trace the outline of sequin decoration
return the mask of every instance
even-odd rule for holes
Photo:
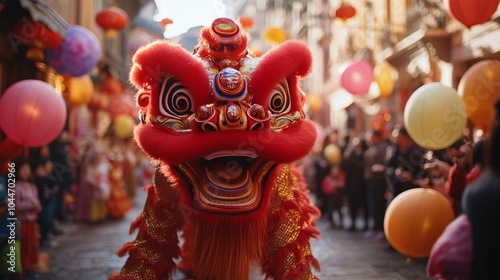
[[[292,210],[294,209],[288,211],[279,223],[273,238],[271,242],[272,246],[277,247],[282,247],[296,240],[300,232],[301,226],[299,225],[300,217],[300,213],[296,210]]]

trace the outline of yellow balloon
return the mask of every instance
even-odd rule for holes
[[[380,96],[383,97],[387,97],[391,95],[394,90],[395,84],[394,71],[395,71],[393,67],[392,67],[388,64],[384,64],[384,65],[375,69],[375,79],[380,91]]]
[[[430,83],[422,86],[413,93],[408,100],[404,110],[404,123],[410,137],[420,146],[430,150],[437,150],[446,148],[452,145],[455,141],[461,137],[466,123],[466,111],[464,103],[454,88],[445,86],[440,83]]]
[[[390,244],[400,253],[408,257],[419,258],[429,256],[433,245],[441,235],[445,229],[454,219],[454,213],[451,204],[447,198],[437,191],[426,188],[414,188],[406,191],[395,197],[386,210],[384,221],[384,229],[386,237]]]
[[[77,106],[87,104],[91,101],[93,96],[94,90],[94,85],[89,75],[84,75],[80,77],[74,77],[70,78],[67,82],[67,89],[68,91],[67,100],[70,106]]]
[[[128,115],[118,115],[114,121],[113,128],[115,134],[118,138],[122,139],[126,139],[132,137],[133,133],[133,129],[135,124],[135,119]]]
[[[486,132],[489,130],[494,117],[494,102],[500,98],[500,61],[496,60],[486,60],[477,63],[467,70],[462,77],[458,86],[458,92],[462,97],[466,107],[467,115],[471,121],[478,128]]]
[[[323,152],[323,155],[327,162],[331,164],[340,164],[342,159],[342,153],[340,149],[337,145],[333,144],[330,144],[326,146]]]
[[[286,31],[282,28],[278,27],[269,27],[264,30],[262,37],[268,42],[274,44],[280,44],[287,40],[287,35]]]

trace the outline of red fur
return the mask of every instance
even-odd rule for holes
[[[179,45],[175,45],[169,41],[163,40],[158,40],[138,49],[134,55],[129,76],[130,82],[139,90],[144,89],[151,90],[152,93],[158,94],[162,79],[166,73],[170,74],[178,78],[187,88],[192,96],[195,108],[201,105],[209,103],[209,81],[205,68],[199,59],[194,57]],[[153,104],[150,108],[152,114],[158,113],[158,100],[152,99],[150,103]]]
[[[234,131],[216,132],[194,133],[182,135],[177,135],[169,134],[148,125],[140,125],[135,128],[135,136],[139,145],[150,157],[161,160],[164,164],[177,165],[183,162],[198,159],[207,154],[222,150],[231,149],[251,150],[263,157],[279,163],[289,163],[297,160],[307,155],[316,138],[316,131],[312,122],[308,120],[302,120],[302,121],[280,132],[273,132],[269,130],[255,131]],[[204,145],[199,145],[201,140]]]
[[[311,71],[312,63],[312,56],[308,48],[304,43],[296,41],[290,41],[283,44],[278,48],[264,56],[251,76],[251,85],[255,103],[267,106],[268,102],[269,94],[277,83],[288,77],[289,82],[290,92],[292,96],[292,111],[300,111],[303,105],[304,97],[300,91],[297,81],[298,77],[304,77]]]

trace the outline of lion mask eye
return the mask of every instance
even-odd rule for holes
[[[269,104],[268,104],[271,114],[276,115],[280,115],[286,113],[290,111],[291,104],[290,99],[290,93],[287,81],[285,80],[278,84],[277,84],[270,95]]]
[[[162,83],[159,102],[160,106],[160,111],[163,115],[168,116],[179,118],[186,117],[192,114],[193,109],[192,108],[193,106],[192,99],[189,92],[185,86],[179,81],[175,77],[167,75],[164,79]]]

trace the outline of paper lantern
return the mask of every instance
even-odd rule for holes
[[[116,136],[121,139],[127,139],[133,136],[133,130],[135,123],[135,122],[134,118],[128,115],[118,115],[114,121],[113,126],[113,130]]]
[[[91,79],[88,75],[82,75],[84,76],[74,78],[70,78],[67,84],[67,100],[70,106],[77,106],[87,104],[91,101],[93,96],[94,90],[94,85]]]
[[[379,89],[380,93],[380,97],[387,97],[391,95],[394,90],[395,86],[395,73],[394,75],[395,69],[388,64],[384,64],[384,65],[375,68],[374,73],[375,71],[375,80]]]
[[[268,43],[275,44],[280,44],[286,41],[287,39],[287,35],[286,31],[282,28],[278,27],[269,27],[264,30],[262,36]]]
[[[356,9],[348,3],[342,2],[340,6],[338,8],[331,12],[331,17],[333,18],[337,18],[341,19],[344,23],[349,19],[355,16],[356,14]]]
[[[95,19],[97,24],[106,31],[106,36],[112,38],[117,37],[117,32],[121,30],[127,26],[128,22],[128,17],[127,13],[123,10],[117,7],[110,7],[103,10],[98,13],[97,14]]]
[[[251,29],[254,25],[254,21],[253,17],[245,16],[241,16],[239,19],[240,24],[243,29],[247,30]]]
[[[36,147],[46,145],[55,139],[59,135],[63,128],[66,121],[67,111],[65,102],[62,96],[55,91],[54,87],[44,82],[37,80],[24,80],[14,84],[7,89],[0,100],[0,127],[10,139],[19,144],[26,147]]]
[[[341,66],[341,70],[340,81],[341,86],[349,92],[354,95],[362,96],[367,94],[374,79],[372,66],[368,62],[363,60],[355,61],[348,62]]]
[[[384,231],[387,239],[392,246],[400,253],[409,258],[417,258],[428,257],[434,244],[454,218],[454,213],[451,204],[448,199],[438,192],[432,189],[424,188],[416,188],[405,191],[394,198],[387,208],[384,220]]]
[[[65,75],[69,75],[74,77],[78,77],[88,73],[96,66],[100,59],[101,55],[101,47],[97,38],[92,32],[80,26],[70,26],[66,31],[66,35],[62,44],[57,48],[46,50],[46,54],[47,64],[56,70],[60,74]]]
[[[331,164],[340,164],[342,160],[342,153],[340,149],[337,145],[333,144],[329,144],[324,148],[323,155],[327,162]]]
[[[309,94],[311,95],[307,96],[307,102],[309,110],[309,111],[313,112],[317,112],[320,111],[323,105],[323,98],[318,94]]]
[[[466,123],[466,111],[464,103],[455,89],[445,86],[440,83],[430,83],[422,86],[413,93],[408,100],[404,110],[404,124],[411,138],[420,146],[430,150],[438,150],[446,148],[452,145],[457,139],[461,137]]]
[[[61,35],[57,32],[55,32],[50,29],[43,23],[38,21],[34,21],[28,17],[23,17],[18,20],[14,26],[13,31],[16,36],[18,36],[14,38],[27,45],[29,48],[26,55],[28,59],[35,59],[40,60],[44,59],[43,49],[52,49],[57,47],[63,42]]]
[[[481,24],[489,21],[497,9],[500,2],[500,0],[473,0],[475,1],[467,0],[446,0],[445,3],[447,9],[451,15],[468,28],[470,28],[475,25]]]
[[[465,72],[460,81],[458,87],[458,93],[461,95],[466,107],[467,116],[475,126],[485,132],[489,131],[492,122],[494,117],[494,105],[496,100],[500,99],[500,61],[494,60],[485,60],[475,64]]]
[[[117,118],[120,115],[127,115],[133,117],[137,116],[137,110],[132,96],[127,94],[121,94],[110,101],[108,108],[107,108],[110,115],[113,120]]]

